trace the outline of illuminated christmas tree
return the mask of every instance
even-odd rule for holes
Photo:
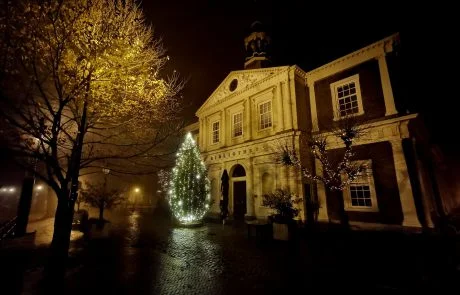
[[[205,166],[200,157],[200,153],[198,148],[190,133],[188,133],[177,154],[176,164],[172,172],[172,176],[170,184],[169,197],[169,204],[174,215],[181,224],[188,224],[199,223],[209,209],[210,203],[210,183],[207,177],[207,171]]]

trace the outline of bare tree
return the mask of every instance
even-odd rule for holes
[[[95,184],[91,184],[87,183],[87,188],[82,191],[81,195],[82,201],[89,204],[94,207],[99,209],[99,222],[102,223],[104,222],[104,210],[113,208],[121,204],[125,199],[124,195],[124,191],[120,189],[108,189],[106,185]]]
[[[180,111],[180,93],[184,83],[175,73],[169,77],[162,76],[162,69],[168,59],[160,39],[154,39],[152,29],[145,21],[144,15],[134,0],[33,0],[28,1],[7,1],[2,7],[0,33],[2,37],[0,62],[2,90],[0,97],[1,130],[9,145],[20,157],[25,168],[33,170],[30,159],[39,162],[43,168],[36,172],[56,193],[58,201],[52,247],[52,252],[56,261],[64,261],[68,253],[71,225],[78,186],[78,176],[87,173],[96,173],[107,164],[113,173],[150,173],[158,166],[162,166],[162,157],[168,153],[168,138],[183,127],[177,116]]]
[[[287,142],[277,145],[275,155],[277,163],[287,166],[291,166],[299,169],[304,177],[312,181],[324,184],[325,188],[330,191],[342,191],[354,181],[358,176],[366,171],[366,165],[354,160],[353,142],[365,134],[365,128],[360,125],[356,118],[351,116],[347,116],[335,123],[329,135],[334,137],[344,144],[344,151],[339,160],[334,161],[331,156],[327,148],[328,136],[321,134],[303,138],[313,158],[320,166],[321,173],[316,173],[315,169],[309,169],[301,160],[294,146]],[[344,209],[343,193],[336,194],[338,198],[341,221],[342,225],[348,226],[348,218]]]

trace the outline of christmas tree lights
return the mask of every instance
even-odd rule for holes
[[[207,177],[207,171],[205,166],[200,157],[200,153],[198,148],[190,133],[188,133],[177,154],[176,164],[172,171],[172,176],[169,187],[169,204],[172,212],[179,222],[183,224],[190,224],[199,223],[209,209],[210,205],[210,183]]]

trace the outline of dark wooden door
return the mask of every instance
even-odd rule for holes
[[[244,220],[244,219],[246,212],[246,181],[238,181],[233,183],[233,187],[234,207],[234,219],[237,220]]]

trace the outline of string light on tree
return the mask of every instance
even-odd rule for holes
[[[199,223],[209,209],[210,201],[210,183],[207,177],[207,171],[205,165],[201,159],[199,150],[195,142],[192,137],[191,133],[188,133],[177,154],[176,164],[173,169],[169,193],[169,204],[174,215],[181,224],[188,224]]]

